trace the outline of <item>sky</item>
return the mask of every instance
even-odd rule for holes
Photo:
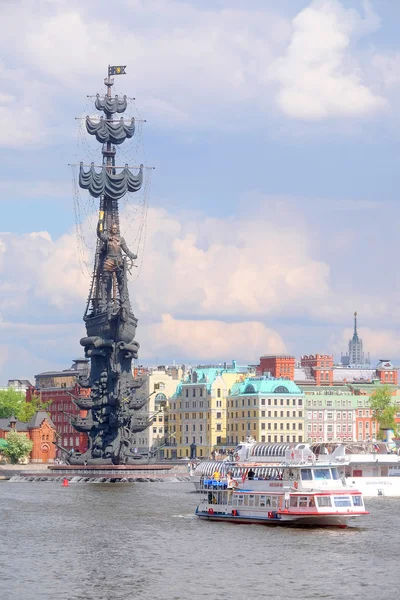
[[[96,204],[74,185],[75,163],[101,161],[100,145],[84,131],[82,117],[96,114],[92,96],[103,93],[108,64],[127,65],[126,75],[115,79],[115,93],[132,96],[126,115],[141,118],[134,140],[121,147],[121,163],[153,165],[142,191],[121,202],[122,229],[129,247],[140,256],[129,285],[133,310],[138,318],[139,364],[159,364],[237,361],[254,365],[262,354],[334,353],[336,360],[347,350],[355,309],[359,315],[359,332],[373,361],[387,357],[400,364],[399,212],[400,110],[400,48],[397,27],[400,17],[400,3],[389,0],[251,0],[202,0],[113,0],[112,11],[104,0],[2,0],[2,35],[0,39],[0,303],[0,386],[13,378],[32,378],[41,371],[66,368],[83,352],[78,340],[84,335],[83,315],[90,282],[90,266],[95,242]]]

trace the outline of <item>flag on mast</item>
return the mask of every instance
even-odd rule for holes
[[[126,74],[125,69],[126,69],[126,65],[124,66],[109,66],[108,69],[108,75],[111,76]]]

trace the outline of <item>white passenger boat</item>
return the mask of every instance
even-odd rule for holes
[[[199,518],[211,520],[253,524],[307,526],[326,527],[346,527],[350,518],[370,514],[365,509],[362,493],[346,485],[337,468],[330,463],[316,462],[309,452],[302,450],[288,450],[285,455],[285,461],[276,468],[276,474],[268,479],[253,479],[253,469],[249,469],[238,483],[238,487],[232,487],[231,478],[215,479],[203,478],[201,484],[202,497],[195,513]]]
[[[216,469],[224,476],[229,469],[233,471],[234,476],[240,478],[246,469],[253,468],[256,477],[274,476],[279,465],[288,450],[303,449],[317,463],[322,462],[333,462],[337,464],[339,475],[344,478],[347,485],[361,491],[365,497],[383,496],[394,497],[400,497],[400,458],[391,446],[385,443],[362,442],[358,443],[323,443],[311,445],[303,443],[293,444],[284,444],[258,443],[254,441],[240,443],[236,448],[233,461],[218,461],[208,460],[200,462],[192,474],[191,479],[197,491],[200,491],[202,478],[211,476]]]

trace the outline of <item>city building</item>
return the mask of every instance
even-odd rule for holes
[[[357,325],[357,312],[354,312],[354,328],[353,335],[348,344],[348,353],[344,355],[342,353],[341,361],[342,365],[347,366],[362,367],[370,364],[369,353],[366,359],[365,357],[363,347],[363,343],[362,339],[358,336]]]
[[[295,380],[301,379],[300,374],[304,375],[303,381],[313,381],[317,386],[322,385],[327,385],[331,386],[333,383],[333,355],[319,354],[307,355],[301,356],[300,365],[300,369],[295,369]]]
[[[184,377],[177,387],[175,394],[169,400],[169,422],[170,440],[174,440],[165,450],[165,456],[169,458],[179,458],[192,457],[205,458],[215,451],[223,453],[227,448],[227,399],[232,387],[235,383],[244,379],[255,370],[250,367],[237,365],[236,361],[232,361],[232,365],[200,365],[185,373]]]
[[[22,379],[12,379],[8,380],[7,386],[0,386],[0,391],[4,391],[9,389],[26,394],[26,392],[32,385],[28,380]]]
[[[357,440],[356,409],[358,404],[357,398],[347,386],[329,389],[316,386],[314,389],[307,387],[305,399],[305,413],[306,441],[311,442],[335,441],[344,442],[353,441]],[[363,402],[368,403],[368,398]],[[371,433],[375,434],[376,430]]]
[[[391,384],[397,386],[398,384],[398,368],[393,366],[389,359],[380,359],[380,360],[376,368],[376,374],[379,379],[381,383],[387,384]]]
[[[10,432],[14,431],[29,438],[33,443],[33,447],[29,457],[30,462],[39,463],[53,463],[56,455],[56,448],[54,444],[55,434],[55,427],[47,413],[44,411],[38,411],[28,423],[19,421],[13,417],[6,419],[0,419],[0,439],[7,439]]]
[[[180,374],[179,370],[173,369],[171,373],[168,367],[160,366],[155,369],[150,369],[138,375],[145,378],[145,384],[140,388],[139,397],[148,399],[142,410],[147,411],[150,424],[147,429],[139,433],[134,437],[133,442],[139,453],[144,454],[156,455],[160,458],[164,458],[166,445],[170,446],[176,446],[176,441],[170,430],[169,423],[169,399],[175,394],[177,386],[181,381],[177,378]]]
[[[277,378],[262,376],[247,378],[243,381],[234,385],[227,399],[227,445],[235,445],[250,436],[260,442],[304,442],[304,393],[294,382],[285,378]]]
[[[44,372],[35,376],[35,386],[28,389],[26,394],[27,402],[34,396],[39,397],[43,402],[52,401],[48,409],[56,430],[57,450],[57,458],[63,458],[65,452],[61,449],[74,453],[83,453],[87,448],[87,433],[79,433],[71,426],[70,417],[78,415],[85,416],[85,411],[80,411],[73,402],[74,398],[90,395],[90,389],[81,387],[78,382],[79,376],[86,378],[88,374],[89,364],[89,359],[75,359],[70,369],[55,371]]]
[[[260,363],[256,369],[257,375],[263,375],[277,378],[284,377],[292,380],[294,379],[295,357],[286,355],[267,355],[260,357]]]

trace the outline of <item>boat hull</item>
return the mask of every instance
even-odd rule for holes
[[[313,527],[330,527],[347,528],[349,520],[361,515],[321,515],[312,516],[306,515],[302,516],[280,515],[271,518],[258,516],[236,515],[220,513],[209,514],[208,512],[197,511],[196,516],[203,520],[226,522],[244,524],[278,526]]]

